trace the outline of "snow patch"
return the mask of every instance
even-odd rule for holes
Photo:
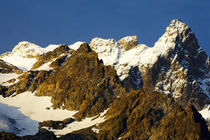
[[[40,70],[38,71],[43,70],[44,70],[48,71],[53,69],[54,68],[50,67],[50,64],[54,61],[49,61],[51,62],[44,63],[43,65],[36,69],[34,70]]]
[[[13,65],[17,67],[22,70],[27,71],[31,69],[33,65],[37,60],[37,56],[47,52],[52,51],[61,45],[50,45],[45,48],[43,48],[37,45],[26,41],[21,41],[23,42],[18,43],[18,45],[17,45],[13,48],[12,52],[6,53],[2,55],[1,55],[0,59],[4,60],[4,61]]]
[[[38,130],[38,122],[40,122],[48,120],[55,120],[55,121],[59,120],[63,120],[67,118],[72,117],[76,112],[77,111],[73,111],[58,109],[54,110],[51,108],[52,104],[51,101],[51,97],[38,97],[33,94],[33,93],[29,92],[26,92],[19,94],[14,97],[9,97],[5,98],[1,96],[0,97],[0,113],[5,114],[10,118],[16,121],[18,125],[14,125],[20,130],[20,132],[16,132],[14,133],[20,136],[37,134]],[[49,108],[51,109],[46,109]]]
[[[67,125],[64,129],[60,130],[51,129],[47,128],[49,131],[55,132],[53,133],[58,137],[72,132],[75,131],[86,128],[96,125],[105,121],[106,120],[104,114],[105,116],[105,114],[108,110],[108,109],[104,111],[105,112],[100,113],[100,116],[96,118],[97,117],[86,118],[81,121],[74,121],[74,122]],[[94,130],[96,130],[95,128]],[[45,128],[46,130],[46,127]]]
[[[40,55],[44,53],[46,53],[50,51],[52,51],[61,45],[49,45],[45,48],[43,48],[37,45],[26,41],[21,41],[23,42],[19,42],[18,45],[17,45],[13,48],[12,53],[16,55],[25,57],[26,55],[34,57],[38,55]]]
[[[86,42],[84,42],[79,41],[71,45],[69,45],[69,48],[75,50],[75,51],[84,43]]]
[[[20,80],[16,79],[22,74],[12,73],[0,73],[0,85],[7,86],[9,86],[18,82]],[[7,82],[10,80],[14,79],[16,80],[14,81],[16,82],[12,83]]]
[[[24,71],[27,71],[31,69],[33,65],[37,60],[36,58],[28,58],[16,55],[17,54],[11,54],[7,56],[5,56],[1,58],[0,59],[4,60],[4,61],[13,65]]]
[[[114,39],[107,39],[95,38],[91,41],[90,45],[93,50],[97,53],[100,60],[103,60],[104,65],[115,65],[119,60],[120,54],[121,56],[121,51],[120,47]]]
[[[209,104],[206,108],[200,111],[199,112],[205,120],[210,119],[210,106]]]
[[[37,133],[38,131],[38,122],[30,119],[30,118],[21,113],[18,109],[20,108],[16,107],[15,107],[0,103],[0,127],[1,125],[0,129],[1,131],[5,131],[14,133],[19,136],[28,135],[33,135]]]
[[[53,106],[52,105],[51,101],[51,97],[39,97],[34,95],[36,94],[29,92],[25,92],[20,94],[19,94],[14,97],[9,97],[5,98],[1,96],[0,97],[0,102],[8,105],[13,106],[19,107],[19,110],[25,115],[29,117],[34,120],[38,121],[51,120],[62,120],[66,118],[72,117],[76,112],[77,111],[71,111],[59,109],[53,110],[52,108],[49,110],[45,108]]]
[[[99,133],[100,130],[94,127],[91,129],[91,130],[96,133]]]

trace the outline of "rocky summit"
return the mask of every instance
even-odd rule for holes
[[[161,140],[176,139],[183,140],[208,140],[210,136],[209,133],[210,108],[209,104],[210,88],[210,62],[209,57],[206,53],[199,45],[194,33],[186,24],[174,18],[166,29],[164,33],[152,47],[139,43],[137,36],[128,36],[123,38],[118,41],[111,39],[93,38],[89,44],[85,42],[77,42],[71,45],[59,44],[61,45],[50,45],[44,48],[32,43],[25,41],[18,43],[12,51],[0,55],[0,139],[5,140],[34,140],[38,139],[55,140],[66,140],[68,139],[83,140],[101,139],[99,140],[122,139],[144,140],[142,139]]]

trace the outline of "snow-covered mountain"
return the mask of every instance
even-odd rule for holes
[[[138,89],[143,84],[140,82],[146,83],[149,74],[151,78],[151,86],[155,88],[155,90],[176,98],[184,98],[185,95],[187,99],[188,98],[185,104],[188,102],[195,102],[192,100],[199,100],[200,96],[202,97],[210,94],[209,63],[209,58],[202,48],[200,48],[194,34],[189,27],[182,22],[178,20],[172,20],[171,24],[166,28],[166,31],[155,44],[154,47],[149,47],[143,44],[137,45],[137,40],[136,36],[129,36],[124,38],[117,42],[113,39],[105,39],[95,38],[91,41],[90,45],[92,49],[98,53],[100,59],[102,59],[105,65],[110,65],[114,66],[116,70],[118,75],[122,81],[131,75],[130,73],[135,72],[135,77],[132,77],[131,81],[135,81],[133,85],[134,89]],[[208,100],[204,101],[201,99],[204,103],[199,105],[195,103],[194,105],[201,109],[204,104],[208,104]],[[129,44],[132,43],[136,47],[124,48],[125,44]],[[139,71],[134,70],[132,69],[137,67]],[[123,39],[124,45],[120,45]],[[193,93],[196,97],[190,97]]]
[[[42,54],[46,53],[50,51],[52,51],[60,45],[50,45],[45,48],[43,48],[37,45],[26,41],[23,41],[19,43],[13,48],[12,52],[8,52],[2,55],[1,56],[1,60],[5,60],[4,61],[13,65],[23,70],[27,71],[31,69],[33,65],[37,60],[37,57]]]
[[[138,44],[138,40],[137,36],[128,36],[123,38],[118,41],[111,39],[93,38],[90,44],[83,42],[77,42],[71,45],[50,45],[44,48],[32,43],[24,41],[17,44],[11,52],[0,55],[0,96],[0,126],[0,130],[10,132],[20,136],[37,134],[38,138],[47,136],[42,133],[42,129],[46,129],[48,134],[51,132],[62,139],[68,138],[89,139],[95,138],[100,139],[104,139],[129,138],[134,139],[138,137],[147,139],[151,138],[162,138],[162,136],[169,136],[173,139],[179,139],[181,134],[188,139],[187,133],[193,133],[202,139],[208,137],[207,128],[203,119],[196,110],[197,108],[206,120],[210,119],[209,105],[210,88],[209,57],[199,45],[194,33],[185,23],[175,19],[171,21],[165,32],[154,45],[150,47],[144,44]],[[187,125],[179,130],[179,125],[169,121],[168,120],[180,121],[184,125],[191,122],[193,128],[199,125],[200,129],[190,130]],[[161,137],[158,133],[159,130],[165,131],[167,125],[174,126],[172,131],[177,132],[174,136],[168,131],[163,133]],[[191,118],[192,114],[198,118]],[[180,118],[186,118],[185,121]],[[82,137],[83,134],[88,137]],[[141,125],[145,125],[142,129]]]

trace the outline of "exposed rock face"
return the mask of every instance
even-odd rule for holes
[[[208,139],[209,135],[205,122],[205,121],[192,105],[185,110],[170,98],[160,93],[155,92],[153,93],[145,93],[141,91],[132,91],[125,96],[114,102],[111,106],[106,115],[107,121],[101,124],[97,128],[100,130],[98,135],[98,139],[112,139],[116,138],[127,139]]]
[[[9,64],[2,60],[0,60],[0,73],[9,73],[13,72],[18,73],[22,73],[22,71],[16,67],[10,64]]]
[[[49,66],[53,68],[53,70],[57,70],[65,61],[68,56],[69,55],[63,55],[65,56],[61,56],[59,57],[49,65]]]
[[[67,127],[65,126],[75,121],[76,120],[72,118],[68,118],[62,121],[52,121],[52,120],[40,122],[39,124],[39,128],[46,127],[48,127],[50,129],[64,129],[62,128]]]
[[[131,88],[137,89],[142,87],[150,92],[153,91],[158,91],[168,95],[169,96],[176,98],[177,101],[186,106],[192,104],[199,110],[203,108],[205,104],[209,104],[209,98],[206,96],[210,94],[209,58],[205,52],[199,46],[196,38],[194,34],[188,26],[182,22],[178,20],[172,20],[171,24],[166,29],[166,31],[159,40],[155,43],[154,47],[149,47],[145,45],[136,45],[132,45],[128,43],[123,43],[131,47],[128,49],[121,49],[122,43],[119,47],[120,42],[126,42],[127,38],[132,38],[132,36],[126,37],[117,43],[114,39],[105,39],[95,38],[91,41],[90,45],[92,49],[98,53],[99,59],[103,60],[104,64],[114,66],[120,79],[122,80],[127,90]],[[132,70],[137,67],[138,69]],[[139,75],[137,76],[131,76],[133,75]]]
[[[84,129],[80,129],[82,130],[75,131],[69,134],[67,134],[63,136],[60,137],[59,140],[70,140],[68,139],[77,140],[97,140],[96,132],[95,134],[91,129],[92,128],[86,128]]]
[[[137,36],[128,36],[126,37],[125,37],[119,40],[118,43],[121,47],[122,48],[127,51],[128,50],[134,48],[136,45],[137,47],[138,40]]]
[[[166,29],[165,33],[156,43],[153,49],[161,49],[162,52],[160,54],[154,65],[148,67],[144,65],[139,68],[142,73],[143,83],[147,83],[144,88],[150,87],[147,85],[150,83],[150,86],[155,87],[155,90],[159,91],[173,97],[183,105],[188,106],[186,105],[193,104],[197,109],[201,110],[204,105],[209,103],[209,100],[207,96],[209,93],[210,89],[208,88],[209,80],[208,74],[209,70],[209,58],[205,52],[199,46],[196,39],[194,34],[188,26],[178,20],[173,20],[170,25]],[[206,81],[206,83],[202,83],[199,81]],[[145,72],[145,69],[149,69],[148,72]],[[149,83],[148,82],[149,77],[151,78]],[[147,77],[151,74],[152,76]]]
[[[17,94],[27,91],[31,84],[31,83],[35,77],[37,75],[38,71],[29,71],[31,72],[27,72],[23,75],[19,77],[20,81],[16,84],[13,86],[12,87],[14,88],[10,88],[8,89],[13,91],[8,93],[14,93],[16,92]]]
[[[36,69],[43,65],[43,64],[47,63],[51,61],[54,61],[54,59],[59,59],[57,58],[60,57],[59,60],[57,60],[58,62],[63,63],[59,61],[63,61],[62,60],[64,61],[66,59],[62,59],[63,57],[59,55],[64,55],[66,57],[69,52],[70,49],[69,48],[67,45],[61,45],[61,46],[52,51],[50,51],[46,53],[45,53],[39,57],[38,61],[33,65],[32,69]],[[73,51],[72,49],[71,52]],[[54,67],[56,67],[55,65]]]
[[[15,134],[7,132],[0,132],[0,139],[3,140],[18,140],[19,139]]]
[[[39,86],[40,85],[47,79],[52,71],[46,71],[40,70],[42,71],[30,71],[26,72],[22,75],[18,77],[19,81],[16,83],[10,86],[1,86],[0,84],[0,94],[5,97],[6,97],[16,94],[14,95],[19,94],[23,92],[28,91],[34,92]]]
[[[209,58],[205,52],[200,48],[198,44],[194,34],[189,27],[185,25],[185,24],[178,20],[173,20],[170,25],[166,28],[166,32],[159,40],[154,47],[160,47],[160,45],[164,45],[169,46],[171,42],[167,43],[163,42],[166,38],[174,42],[170,51],[162,57],[162,61],[159,57],[159,65],[160,67],[155,70],[159,72],[158,77],[154,77],[157,78],[152,80],[157,82],[155,86],[157,90],[170,95],[174,97],[183,105],[187,106],[189,103],[194,105],[197,109],[201,110],[204,105],[209,103],[208,95],[210,90],[209,87],[207,90],[200,87],[210,84],[208,75],[209,69],[209,63],[208,65]],[[200,79],[202,81],[206,81],[206,83],[200,83]]]
[[[160,121],[160,126],[158,123],[153,130],[153,136],[149,137],[152,139],[174,139],[172,138],[179,139],[192,139],[190,140],[197,139],[208,139],[209,135],[210,136],[208,131],[206,128],[204,120],[194,107],[195,106],[188,106],[185,111],[179,108],[172,110],[174,111],[170,114],[169,114]],[[186,117],[186,121],[182,119]],[[190,126],[192,125],[193,127]]]
[[[53,132],[48,131],[44,129],[40,129],[38,133],[35,135],[31,135],[20,137],[18,137],[20,138],[16,140],[57,140],[57,139]]]
[[[44,71],[42,70],[38,72],[38,73],[31,83],[31,84],[28,90],[32,92],[33,92],[47,79],[52,71]]]
[[[30,72],[25,72],[24,74],[19,77],[18,76],[19,82],[8,87],[2,86],[1,88],[2,92],[1,95],[5,97],[7,97],[13,95],[14,93],[19,94],[28,90],[31,84],[31,83],[35,77],[37,75],[38,71],[28,71]]]
[[[130,75],[122,81],[123,85],[126,89],[126,91],[131,91],[129,90],[134,89],[136,90],[140,88],[142,88],[143,84],[142,80],[141,73],[138,68],[139,67],[131,67],[128,74]]]
[[[6,89],[8,88],[4,86],[0,86],[0,95],[3,95],[1,96],[6,97],[6,94],[5,94],[8,89]]]
[[[96,53],[89,48],[88,44],[83,44],[76,52],[72,54],[58,70],[50,75],[50,77],[42,84],[38,88],[36,92],[36,96],[52,96],[52,101],[55,108],[64,106],[62,107],[72,110],[79,110],[79,113],[77,113],[76,117],[92,116],[96,115],[104,110],[109,107],[109,106],[117,96],[119,96],[124,90],[121,85],[121,83],[114,69],[110,66],[104,66],[102,61],[99,60]]]

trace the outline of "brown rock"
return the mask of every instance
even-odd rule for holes
[[[59,57],[54,61],[50,64],[50,68],[51,67],[55,70],[57,70],[65,61],[67,57],[67,55],[65,55],[60,57]]]
[[[94,116],[98,114],[104,110],[109,107],[113,100],[124,90],[121,85],[121,83],[113,67],[109,66],[104,66],[102,61],[99,61],[96,52],[92,51],[88,44],[83,44],[77,51],[72,54],[58,70],[51,74],[49,78],[42,84],[38,88],[36,92],[36,96],[52,96],[53,108],[62,107],[72,110],[80,110],[76,115],[77,118],[81,118],[87,116]]]
[[[0,59],[0,73],[8,73],[13,72],[18,73],[22,73],[22,70],[18,69],[17,67],[7,63],[4,61]]]
[[[138,40],[137,36],[129,36],[125,37],[119,40],[118,43],[123,49],[127,51],[128,50],[134,48],[136,45],[137,47]]]
[[[8,132],[0,132],[0,139],[3,140],[19,140],[19,136],[18,138],[15,134]]]
[[[31,85],[32,82],[36,75],[37,75],[38,71],[30,71],[26,72],[17,78],[20,79],[18,80],[20,81],[15,84],[8,87],[6,87],[6,91],[4,92],[4,96],[8,97],[9,96],[13,95],[13,93],[19,94],[28,90]]]
[[[39,124],[39,128],[46,127],[48,127],[50,129],[62,129],[66,127],[66,125],[67,125],[75,121],[76,120],[72,118],[68,118],[62,121],[54,121],[50,120],[41,122]]]
[[[52,51],[46,53],[40,56],[37,62],[33,65],[32,69],[36,69],[43,65],[45,63],[49,62],[58,57],[62,54],[66,55],[67,54],[68,54],[70,49],[69,48],[67,45],[61,45],[61,46]]]
[[[47,79],[52,71],[46,71],[40,70],[42,71],[39,71],[35,78],[33,80],[28,90],[32,92],[34,92],[38,87],[40,85]]]
[[[160,93],[155,92],[151,93],[145,93],[141,90],[137,91],[132,91],[118,100],[115,100],[108,111],[106,115],[106,121],[98,126],[97,128],[100,129],[98,136],[98,139],[113,139],[121,137],[121,139],[183,139],[208,139],[209,135],[207,127],[204,120],[194,107],[190,107],[185,110],[170,98]]]

